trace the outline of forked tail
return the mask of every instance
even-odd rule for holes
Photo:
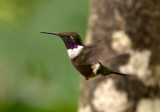
[[[108,73],[103,76],[108,75],[115,74],[116,75],[125,76],[126,77],[131,76],[131,75],[118,72],[112,71]]]
[[[128,74],[121,73],[119,72],[115,72],[113,71],[109,74],[114,74],[124,76],[128,76]]]

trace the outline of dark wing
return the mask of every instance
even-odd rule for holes
[[[102,63],[106,61],[104,60],[110,60],[117,56],[118,54],[112,49],[108,46],[104,47],[105,46],[99,46],[101,45],[97,46],[90,45],[86,47],[89,52],[86,52],[88,56],[88,58],[87,63],[91,63],[94,64],[98,62],[102,62]]]
[[[84,65],[85,63],[85,62],[91,64],[91,65],[95,64],[99,62],[103,64],[105,66],[113,68],[114,67],[127,63],[129,58],[129,54],[119,54],[117,53],[112,49],[108,46],[104,47],[105,46],[99,46],[101,45],[98,46],[90,45],[86,47],[86,50],[84,50],[84,53],[87,60],[85,60]]]

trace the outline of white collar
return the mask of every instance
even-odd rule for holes
[[[73,59],[79,55],[84,47],[85,46],[78,45],[78,47],[73,49],[68,49],[67,51],[70,59]]]

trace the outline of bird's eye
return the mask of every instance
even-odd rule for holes
[[[66,38],[70,38],[70,35],[66,35]]]

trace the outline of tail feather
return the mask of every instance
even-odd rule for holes
[[[111,74],[114,74],[124,76],[130,76],[128,74],[120,73],[121,72],[116,72],[111,69],[106,67],[107,66],[104,66],[99,62],[100,67],[98,68],[97,73],[98,74],[102,74],[103,76]]]
[[[112,72],[110,72],[104,75],[114,74],[124,76],[126,76],[127,78],[128,74],[126,74],[118,72],[110,71]]]
[[[121,73],[119,72],[113,72],[115,71],[111,72],[111,73],[123,76],[128,76],[128,74]]]

